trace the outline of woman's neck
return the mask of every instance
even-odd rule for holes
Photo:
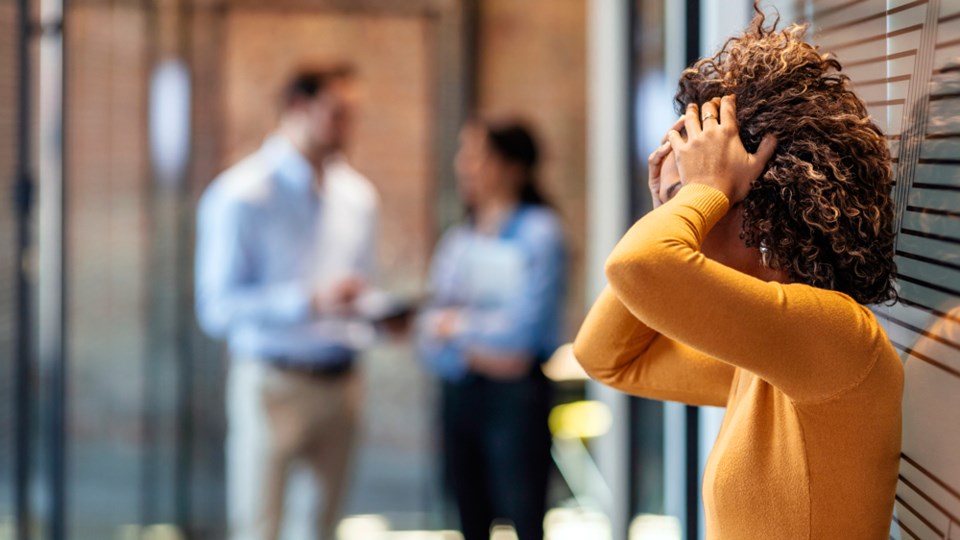
[[[780,269],[775,269],[765,266],[762,264],[757,264],[755,270],[749,273],[755,277],[764,281],[771,282],[776,282],[784,284],[788,284],[792,282],[789,274],[786,270]],[[760,255],[759,250],[757,250],[758,256]]]
[[[502,224],[518,205],[518,201],[514,198],[508,197],[493,197],[488,200],[478,205],[475,211],[475,229],[482,234],[491,235],[499,233]]]

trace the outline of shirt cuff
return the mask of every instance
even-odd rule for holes
[[[274,296],[275,305],[279,312],[281,318],[286,321],[289,321],[295,324],[310,321],[312,313],[311,299],[309,294],[305,288],[298,284],[291,283],[286,285],[279,286],[270,294]]]
[[[706,229],[710,230],[729,210],[731,205],[726,195],[721,190],[702,184],[692,183],[686,185],[679,190],[676,195],[669,203],[684,205],[698,211],[704,218],[706,222]]]

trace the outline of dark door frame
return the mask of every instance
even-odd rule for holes
[[[13,188],[17,232],[15,253],[16,299],[14,314],[15,334],[15,354],[13,375],[14,387],[12,410],[14,415],[14,503],[16,538],[20,540],[28,540],[30,516],[29,480],[32,467],[30,456],[31,449],[30,428],[32,418],[31,401],[33,397],[30,356],[31,314],[30,293],[30,278],[27,273],[31,231],[29,226],[33,207],[33,180],[30,139],[31,81],[32,72],[29,60],[32,31],[29,0],[17,0],[18,46],[17,52],[18,74],[17,163]]]

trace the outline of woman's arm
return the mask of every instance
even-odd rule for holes
[[[648,398],[677,401],[693,405],[725,406],[734,373],[734,366],[716,360],[692,348],[660,335],[642,323],[627,310],[611,289],[607,287],[596,301],[581,328],[574,343],[574,354],[586,371],[598,381],[625,392]]]
[[[431,262],[428,279],[430,299],[427,305],[418,316],[415,325],[415,344],[420,358],[429,370],[441,377],[453,380],[463,377],[468,370],[461,345],[453,339],[453,329],[458,310],[456,305],[454,277],[456,270],[456,261],[462,240],[462,234],[456,227],[445,233],[436,248]]]
[[[843,294],[802,285],[765,282],[732,269],[705,257],[699,250],[703,239],[729,207],[726,195],[700,183],[683,187],[674,199],[637,222],[621,240],[607,262],[606,271],[612,290],[634,316],[665,336],[725,362],[751,371],[798,400],[816,400],[830,397],[856,385],[868,372],[884,338],[870,311]]]
[[[626,392],[649,398],[677,401],[695,405],[725,405],[735,369],[731,365],[721,362],[671,339],[661,336],[634,317],[608,286],[593,306],[574,343],[575,356],[593,378],[608,385]],[[648,157],[648,182],[654,208],[659,208],[680,185],[662,185],[662,165],[673,149],[665,136],[662,144]],[[687,120],[682,117],[672,126],[672,130],[680,130]]]
[[[755,155],[747,152],[741,143],[736,117],[736,99],[733,95],[702,104],[705,121],[701,121],[699,107],[692,103],[683,118],[686,138],[673,129],[667,134],[684,186],[674,199],[635,224],[608,259],[607,275],[618,297],[633,314],[663,334],[725,362],[747,369],[772,383],[796,400],[825,400],[857,385],[869,372],[886,340],[871,312],[844,294],[803,285],[761,281],[706,258],[699,250],[704,238],[732,204],[743,200],[778,145],[773,137],[765,135]]]
[[[612,291],[630,313],[665,337],[718,360],[748,370],[776,386],[796,401],[815,401],[833,398],[856,386],[867,376],[885,343],[885,335],[869,311],[844,294],[803,285],[765,282],[706,258],[700,251],[704,238],[729,209],[731,203],[743,199],[773,153],[777,142],[765,136],[756,154],[748,154],[739,139],[734,96],[725,96],[720,103],[706,102],[703,107],[707,121],[701,122],[699,107],[690,105],[684,118],[686,139],[674,129],[667,135],[684,185],[674,199],[639,220],[618,244],[605,267]]]

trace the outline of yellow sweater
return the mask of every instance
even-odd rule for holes
[[[698,405],[727,406],[722,428],[708,460],[702,488],[708,539],[804,539],[827,540],[887,539],[890,525],[898,472],[901,432],[902,364],[871,312],[845,294],[798,284],[764,282],[709,259],[699,252],[702,240],[730,206],[722,192],[693,183],[681,189],[675,198],[637,222],[618,244],[605,266],[610,286],[595,303],[574,344],[575,355],[588,373],[598,381],[635,395]]]

